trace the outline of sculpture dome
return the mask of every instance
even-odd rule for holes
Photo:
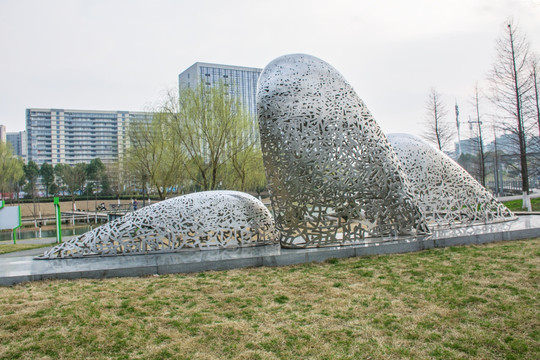
[[[281,234],[281,245],[290,247],[319,246],[328,244],[359,241],[366,236],[383,236],[426,231],[425,223],[408,190],[396,156],[381,130],[365,105],[342,75],[329,64],[313,56],[301,54],[294,54],[280,57],[267,64],[259,78],[257,97],[258,114],[262,151],[276,225]]]
[[[481,222],[486,223],[514,219],[513,215],[508,208],[498,201],[480,184],[459,165],[445,154],[416,136],[408,134],[389,134],[387,137],[397,154],[410,183],[410,188],[414,194],[423,213],[429,222],[444,226]]]
[[[234,191],[208,191],[185,195],[162,201],[133,212],[59,245],[46,252],[41,258],[56,258],[94,256],[111,256],[127,254],[138,254],[171,252],[186,248],[221,248],[251,246],[277,242],[274,222],[269,211],[259,200],[248,194]]]

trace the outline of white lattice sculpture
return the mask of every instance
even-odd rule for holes
[[[268,244],[277,242],[276,230],[270,212],[260,201],[248,194],[232,191],[209,191],[185,195],[160,202],[133,212],[59,245],[46,252],[41,258],[58,258],[92,256],[113,256],[118,255],[172,252],[185,248],[228,248]]]
[[[407,175],[413,192],[423,213],[430,224],[434,223],[440,226],[448,226],[481,222],[486,223],[509,220],[515,218],[511,211],[496,199],[459,165],[445,154],[416,136],[405,134],[389,134],[387,137],[401,161],[403,169]]]
[[[298,54],[283,56],[272,61],[261,73],[258,84],[257,101],[262,151],[276,225],[280,232],[282,247],[301,247],[363,241],[365,236],[379,236],[424,233],[428,231],[426,224],[408,189],[397,158],[378,125],[364,104],[340,73],[325,62],[309,55]]]

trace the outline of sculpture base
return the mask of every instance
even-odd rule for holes
[[[48,279],[106,278],[111,277],[126,277],[162,274],[199,272],[211,270],[225,270],[239,268],[265,266],[282,266],[303,263],[324,261],[330,258],[343,258],[368,255],[402,253],[442,247],[487,243],[501,241],[526,239],[540,236],[540,215],[524,215],[513,221],[501,223],[437,230],[429,237],[383,239],[379,242],[375,237],[368,243],[356,245],[301,249],[284,249],[276,245],[210,251],[186,250],[175,253],[129,256],[107,257],[98,257],[82,259],[59,259],[48,261],[34,261],[32,256],[16,257],[0,256],[0,285],[11,285],[23,282]]]

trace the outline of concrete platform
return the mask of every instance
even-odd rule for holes
[[[282,249],[277,245],[209,251],[187,250],[175,253],[110,257],[98,257],[78,259],[34,260],[33,256],[10,256],[0,257],[0,285],[7,286],[23,282],[50,279],[104,278],[113,277],[127,277],[160,274],[198,272],[210,270],[224,270],[238,268],[265,266],[281,266],[294,264],[325,261],[330,258],[341,258],[379,254],[388,254],[418,251],[426,249],[460,245],[479,244],[507,240],[515,240],[540,237],[540,216],[536,215],[519,216],[517,220],[508,222],[434,231],[430,238],[401,238],[389,240],[372,239],[366,244],[306,249]]]

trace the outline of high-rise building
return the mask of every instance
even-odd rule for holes
[[[252,125],[247,134],[254,143],[258,144],[258,126],[256,101],[257,81],[263,69],[257,68],[209,63],[197,62],[179,74],[178,78],[180,91],[186,88],[190,88],[194,89],[201,84],[205,87],[213,87],[222,84],[228,88],[231,96],[239,99],[241,104],[248,113],[251,118]],[[207,148],[204,146],[202,150],[206,157],[208,153]]]
[[[95,158],[100,158],[105,164],[122,159],[128,145],[128,136],[127,132],[129,122],[138,119],[146,119],[152,116],[150,113],[121,111],[72,110],[64,109],[40,109],[32,108],[26,110],[26,124],[28,143],[28,160],[34,161],[39,165],[45,162],[53,164],[62,163],[67,164],[88,163]]]
[[[27,157],[27,142],[26,131],[21,131],[19,132],[8,132],[6,136],[7,143],[10,143],[13,149],[13,153],[14,155],[22,157],[26,163]]]
[[[242,103],[250,114],[256,119],[256,100],[257,82],[262,69],[258,68],[257,68],[197,62],[178,75],[179,85],[180,89],[185,88],[194,88],[201,83],[211,87],[221,83],[228,87],[231,95],[239,97]]]
[[[0,143],[5,143],[6,141],[6,126],[0,124]]]

